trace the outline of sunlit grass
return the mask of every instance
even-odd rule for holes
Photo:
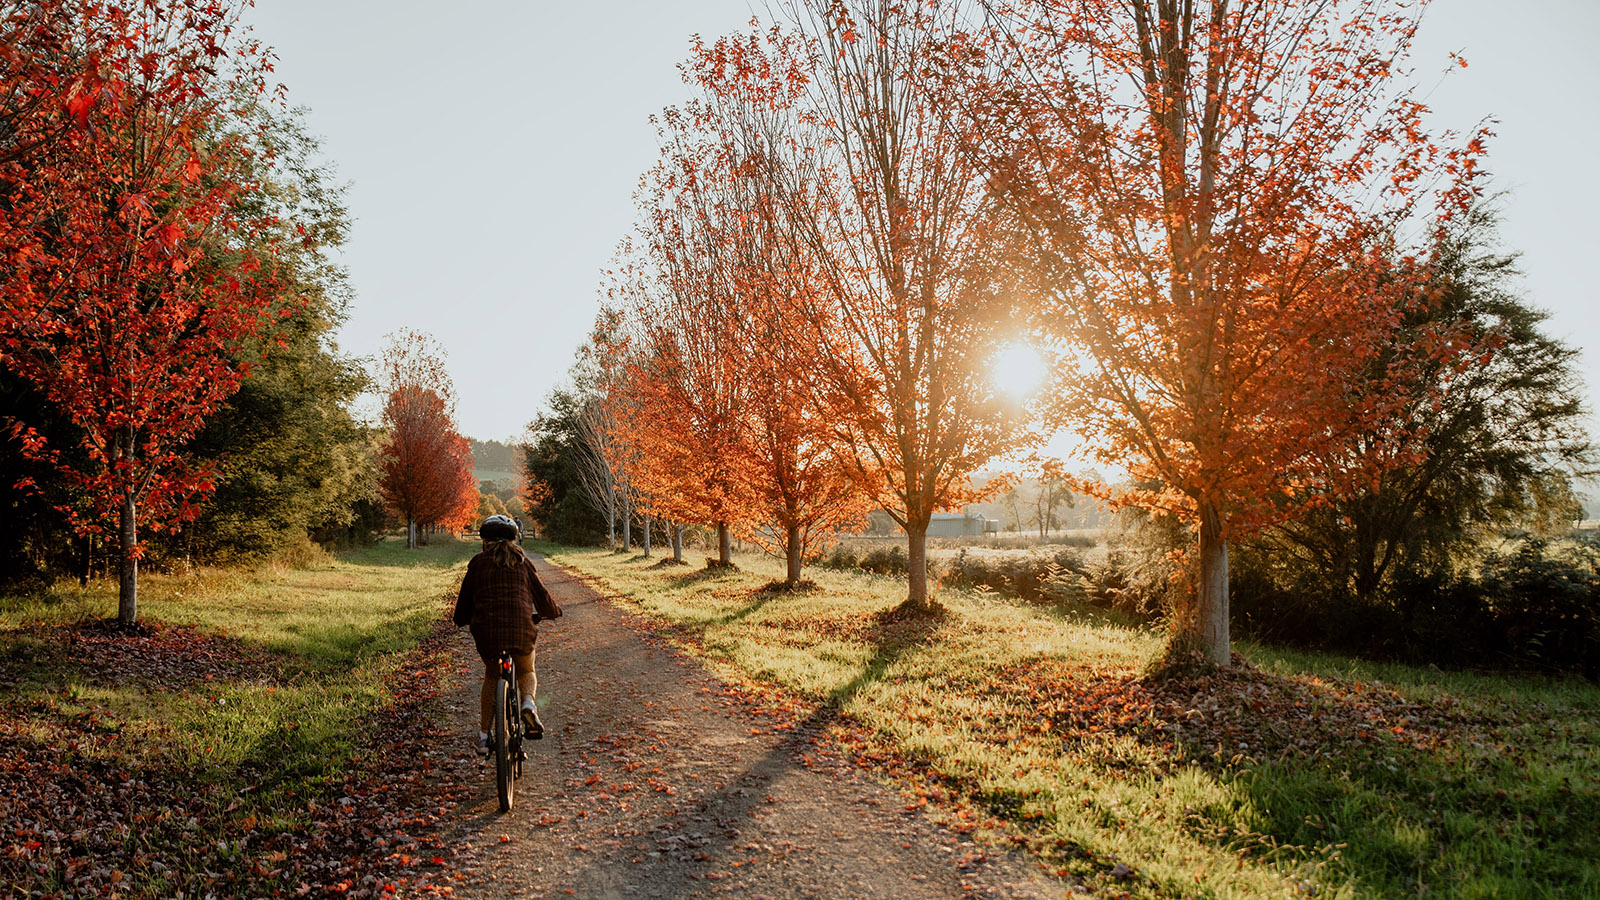
[[[712,665],[777,684],[819,703],[835,705],[871,732],[870,746],[922,763],[923,789],[948,789],[1008,820],[1013,833],[1053,866],[1091,882],[1103,893],[1162,898],[1377,897],[1421,894],[1450,897],[1600,896],[1600,688],[1577,682],[1434,671],[1242,646],[1254,665],[1287,678],[1319,677],[1382,682],[1410,700],[1433,702],[1448,694],[1465,718],[1483,722],[1492,739],[1397,756],[1359,746],[1321,748],[1315,758],[1216,767],[1183,757],[1183,748],[1121,736],[1067,734],[1040,724],[1026,695],[1006,688],[1024,668],[1045,663],[1077,680],[1140,673],[1161,653],[1162,638],[1147,630],[1110,624],[1088,612],[1074,616],[947,590],[939,597],[951,613],[918,640],[901,640],[873,624],[904,597],[902,580],[811,569],[818,591],[796,595],[759,590],[782,573],[778,561],[739,557],[740,572],[716,575],[682,568],[654,569],[638,557],[549,546],[551,559],[594,576],[643,612],[687,629]],[[1111,877],[1118,862],[1132,868],[1133,879]]]

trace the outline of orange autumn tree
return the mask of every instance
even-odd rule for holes
[[[407,522],[407,549],[417,547],[417,526],[438,525],[456,529],[475,520],[478,500],[470,443],[455,425],[453,385],[445,368],[443,350],[429,335],[404,329],[391,335],[382,358],[380,381],[386,395],[381,419],[386,433],[379,455],[379,492],[388,510]]]
[[[949,80],[928,65],[941,36],[952,29],[939,4],[819,0],[789,7],[805,41],[787,44],[778,32],[725,46],[724,81],[766,77],[761,73],[799,71],[805,93],[783,110],[785,142],[773,143],[764,165],[767,189],[782,202],[786,233],[817,273],[814,294],[804,299],[815,343],[813,378],[858,486],[902,527],[908,536],[908,608],[935,609],[927,588],[926,531],[933,512],[962,506],[1004,488],[1004,478],[975,489],[971,476],[1028,440],[1019,407],[997,396],[986,369],[998,346],[1015,335],[1017,310],[1009,236],[986,195],[983,177],[967,152],[969,120],[948,101]]]
[[[1194,603],[1176,616],[1177,638],[1221,666],[1229,662],[1228,543],[1339,495],[1372,476],[1370,467],[1404,462],[1403,454],[1354,444],[1359,437],[1407,427],[1385,404],[1406,392],[1380,386],[1408,379],[1405,353],[1389,366],[1381,358],[1408,297],[1425,297],[1426,261],[1406,255],[1395,236],[1458,216],[1473,195],[1481,134],[1457,149],[1439,145],[1424,129],[1424,106],[1394,84],[1424,5],[1376,0],[1030,0],[1014,12],[993,11],[992,55],[949,56],[953,71],[971,79],[962,95],[988,127],[973,145],[999,195],[1033,237],[1042,317],[1088,364],[1063,370],[1056,415],[1088,440],[1102,462],[1125,468],[1140,488],[1103,492],[1116,502],[1174,514],[1197,529]],[[1464,348],[1449,333],[1433,333],[1408,354],[1455,363]]]
[[[637,489],[649,498],[647,511],[675,521],[703,522],[717,527],[720,565],[730,565],[732,533],[749,533],[762,523],[751,467],[758,465],[746,433],[751,391],[750,373],[741,369],[745,309],[731,218],[739,215],[727,202],[735,162],[709,126],[716,114],[702,100],[665,110],[656,120],[661,141],[660,159],[645,176],[637,196],[641,213],[635,241],[624,242],[611,290],[613,301],[628,308],[630,370],[628,375],[630,414],[614,417],[625,432],[618,440],[638,455]]]
[[[646,511],[677,522],[701,522],[717,528],[719,565],[731,565],[731,534],[749,518],[751,506],[745,470],[749,463],[740,420],[746,406],[746,385],[735,365],[736,320],[732,299],[717,270],[709,237],[696,226],[698,196],[682,192],[665,159],[649,177],[643,237],[649,242],[645,264],[637,268],[630,288],[629,343],[637,349],[628,357],[629,415],[613,417],[621,433],[616,440],[637,455],[636,485],[649,504]]]
[[[818,402],[817,372],[830,345],[816,339],[808,312],[826,299],[818,295],[820,274],[804,241],[795,238],[781,198],[767,179],[770,155],[789,144],[783,128],[791,106],[805,97],[806,77],[804,43],[798,36],[775,31],[697,44],[683,74],[702,93],[677,122],[693,136],[684,147],[708,201],[697,224],[716,244],[722,284],[729,292],[734,337],[727,348],[730,363],[746,385],[742,438],[748,465],[743,471],[753,508],[740,536],[786,559],[786,585],[800,585],[803,561],[816,555],[839,531],[860,526],[871,503],[856,487],[847,455],[835,440],[825,405]],[[769,40],[775,52],[768,56],[762,47]]]

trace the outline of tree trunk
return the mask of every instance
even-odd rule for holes
[[[652,533],[652,524],[650,515],[646,514],[643,518],[643,528],[642,551],[645,558],[651,558],[652,543],[651,541]]]
[[[415,519],[408,518],[407,531],[407,550],[417,549],[417,529]]]
[[[608,487],[607,496],[608,540],[608,550],[616,551],[616,498],[614,489]]]
[[[623,524],[623,549],[625,553],[631,551],[631,535],[632,513],[631,503],[624,503],[622,520]]]
[[[719,555],[719,563],[725,566],[731,563],[731,532],[726,522],[718,522],[717,526]]]
[[[800,584],[802,567],[802,552],[799,523],[791,523],[787,529],[786,559],[787,563],[786,584],[792,587]]]
[[[136,512],[133,498],[127,495],[123,501],[120,519],[120,545],[121,565],[118,620],[124,625],[133,625],[137,616],[137,573],[138,563],[133,551],[137,543]]]
[[[929,600],[928,593],[926,555],[926,524],[919,527],[906,527],[908,542],[908,594],[906,605],[917,610],[926,611],[932,610],[935,605]]]
[[[82,537],[82,555],[79,579],[80,585],[86,587],[91,577],[93,558],[93,536],[87,534]]]
[[[1197,605],[1193,621],[1197,646],[1208,660],[1219,666],[1229,666],[1230,660],[1228,548],[1222,537],[1222,526],[1219,515],[1215,509],[1202,508],[1199,535],[1200,566]]]
[[[683,563],[683,536],[684,526],[680,523],[675,523],[671,528],[671,544],[674,561],[679,564]]]

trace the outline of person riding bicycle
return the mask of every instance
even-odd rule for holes
[[[534,648],[539,620],[559,618],[563,613],[543,585],[534,566],[520,546],[520,531],[508,516],[495,515],[485,519],[478,529],[483,549],[469,561],[452,618],[456,626],[469,626],[485,670],[480,696],[480,729],[477,744],[480,751],[488,750],[488,735],[494,707],[494,691],[499,678],[498,657],[501,651],[511,651],[522,705],[521,715],[528,738],[540,739],[544,731],[534,701],[537,683],[534,667]]]

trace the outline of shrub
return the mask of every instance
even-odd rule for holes
[[[1062,550],[1050,555],[1013,553],[1007,554],[969,554],[964,550],[956,557],[940,567],[940,583],[946,586],[969,590],[991,590],[1000,595],[1032,602],[1066,606],[1087,601],[1091,598],[1092,589],[1082,557],[1073,550]]]
[[[857,566],[862,570],[873,574],[905,576],[909,570],[907,551],[896,545],[888,548],[880,548],[868,552],[858,561]]]
[[[1506,552],[1490,554],[1463,574],[1444,570],[1404,573],[1374,597],[1360,597],[1341,579],[1278,562],[1245,546],[1235,555],[1232,585],[1232,621],[1235,628],[1260,640],[1414,663],[1474,668],[1518,668],[1578,674],[1600,679],[1600,548],[1582,540],[1552,543],[1524,537]]]
[[[839,543],[815,563],[825,568],[840,570],[859,570],[874,574],[904,576],[908,573],[909,567],[906,549],[897,544],[877,547],[859,552]]]
[[[842,544],[837,544],[815,564],[825,568],[837,570],[849,570],[859,568],[859,559],[853,551]]]
[[[1491,555],[1481,566],[1479,584],[1483,597],[1483,609],[1491,626],[1485,637],[1493,639],[1490,647],[1498,650],[1515,663],[1550,669],[1576,671],[1590,678],[1600,677],[1600,549],[1587,542],[1576,542],[1553,554],[1546,541],[1527,539],[1511,555]]]
[[[270,564],[278,567],[292,569],[306,569],[316,567],[326,567],[334,561],[333,555],[321,545],[313,541],[309,537],[301,535],[298,540],[291,540],[278,547],[269,559]]]

